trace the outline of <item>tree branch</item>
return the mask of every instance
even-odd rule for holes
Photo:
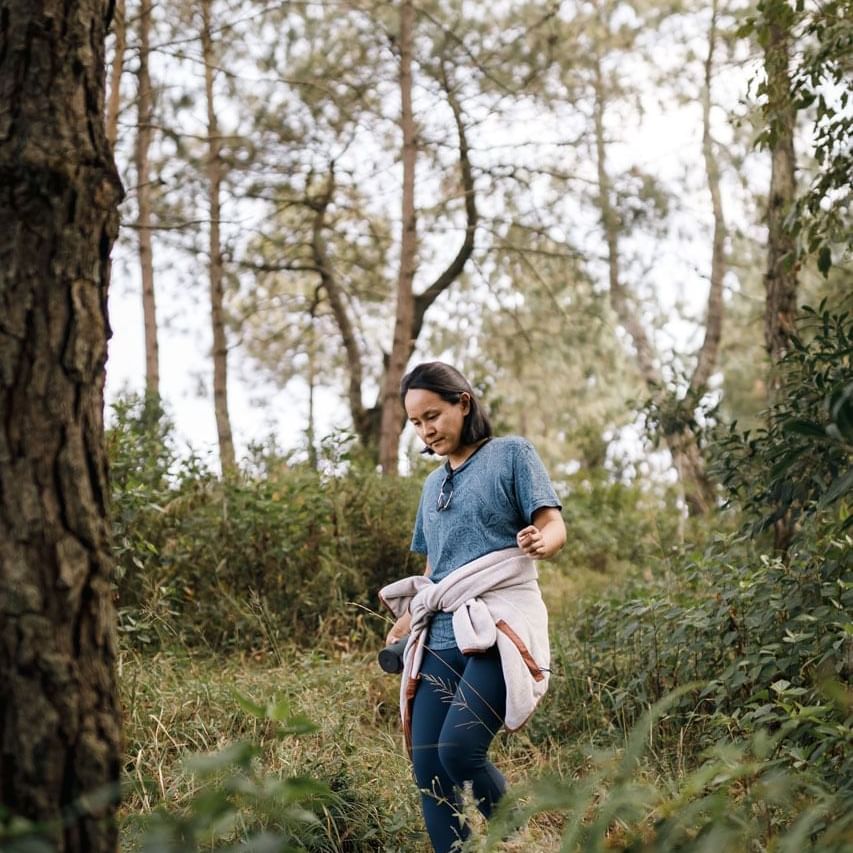
[[[424,292],[415,296],[414,321],[412,337],[413,342],[418,338],[426,312],[440,294],[450,286],[462,272],[467,261],[473,252],[478,221],[474,180],[466,131],[460,104],[449,83],[443,59],[441,65],[441,82],[453,114],[459,141],[459,160],[465,201],[466,221],[465,236],[458,252],[448,266]]]
[[[334,162],[330,167],[325,191],[307,205],[315,212],[312,230],[312,242],[311,247],[317,273],[319,273],[321,284],[328,296],[333,315],[340,331],[347,356],[349,377],[348,390],[348,398],[354,427],[364,443],[368,416],[362,401],[363,361],[361,352],[352,322],[344,302],[342,291],[328,259],[323,232],[326,225],[325,216],[335,188]]]

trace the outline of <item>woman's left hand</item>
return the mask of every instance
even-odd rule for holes
[[[518,547],[529,557],[535,559],[546,559],[557,553],[566,542],[566,529],[559,509],[552,507],[541,507],[533,515],[532,524],[524,528],[517,533],[517,539]]]
[[[547,553],[544,537],[541,531],[535,525],[530,525],[518,532],[517,537],[518,547],[528,556],[534,559],[544,558]]]

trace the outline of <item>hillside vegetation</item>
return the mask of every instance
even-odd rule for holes
[[[523,733],[498,739],[496,759],[513,784],[512,802],[468,843],[471,850],[849,850],[853,844],[853,765],[850,752],[853,585],[850,500],[853,393],[849,368],[852,322],[848,316],[811,312],[804,320],[805,335],[784,362],[786,393],[754,434],[719,427],[708,435],[726,501],[712,517],[682,525],[676,498],[665,489],[616,481],[604,471],[579,473],[561,483],[571,542],[556,561],[542,565],[542,582],[551,610],[554,679],[546,700]],[[159,412],[131,399],[119,407],[111,438],[116,539],[122,569],[118,589],[123,650],[121,669],[126,731],[124,834],[126,849],[220,849],[253,837],[257,849],[425,851],[414,787],[398,731],[396,678],[382,674],[374,660],[388,621],[377,609],[376,589],[393,578],[422,569],[407,551],[420,478],[381,478],[341,441],[331,443],[319,471],[259,448],[239,475],[220,480],[197,459],[178,459],[171,450],[169,423]],[[782,552],[774,533],[783,519],[793,530]]]

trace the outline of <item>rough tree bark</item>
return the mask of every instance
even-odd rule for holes
[[[4,0],[0,14],[0,803],[13,813],[43,824],[53,850],[92,853],[115,850],[118,841],[114,813],[120,767],[119,716],[115,677],[115,622],[111,589],[112,566],[107,522],[108,486],[103,439],[103,390],[108,337],[107,300],[111,248],[117,233],[121,187],[104,126],[105,38],[111,5],[107,0],[79,0],[73,4],[52,0]]]
[[[379,462],[384,474],[390,475],[398,472],[398,458],[400,427],[403,414],[399,396],[399,389],[412,348],[414,313],[413,283],[415,271],[417,247],[417,224],[415,204],[415,183],[417,152],[417,132],[412,103],[412,70],[413,36],[415,12],[412,0],[402,0],[400,14],[400,36],[399,41],[400,61],[401,123],[403,139],[402,161],[403,165],[402,222],[399,272],[396,291],[396,316],[392,348],[383,379],[381,395],[381,417],[379,443]]]
[[[110,84],[106,115],[106,134],[110,145],[114,148],[117,140],[118,132],[118,119],[121,102],[121,82],[124,66],[124,60],[126,49],[126,7],[125,0],[116,0],[112,27],[115,39],[110,76]]]
[[[137,98],[138,120],[135,153],[137,184],[138,217],[137,222],[138,248],[142,287],[146,375],[146,393],[155,400],[159,397],[159,353],[153,266],[151,186],[149,164],[149,154],[152,137],[153,99],[149,68],[150,36],[152,7],[151,0],[141,0],[139,12],[139,42],[138,93]]]
[[[224,175],[221,153],[221,141],[214,99],[215,58],[212,41],[211,0],[201,0],[202,22],[201,36],[204,61],[208,143],[207,172],[210,219],[209,242],[209,268],[214,376],[213,388],[215,413],[222,470],[223,474],[236,470],[236,463],[227,398],[227,342],[224,320],[224,281],[220,231],[221,219],[221,186]]]

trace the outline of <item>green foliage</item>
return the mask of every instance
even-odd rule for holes
[[[559,742],[583,737],[604,745],[628,736],[649,708],[677,691],[655,729],[656,763],[671,771],[688,770],[683,784],[694,793],[689,801],[674,798],[690,818],[676,849],[693,849],[690,839],[716,838],[708,849],[723,849],[730,833],[741,842],[777,837],[777,829],[801,815],[790,837],[804,839],[802,848],[780,833],[778,849],[840,849],[851,840],[849,824],[832,837],[822,816],[853,811],[853,694],[849,688],[853,665],[853,539],[850,534],[851,317],[809,310],[800,325],[801,334],[782,363],[782,395],[766,415],[766,428],[746,436],[733,429],[718,438],[718,470],[744,526],[737,534],[716,534],[702,553],[689,548],[674,551],[656,578],[637,579],[614,593],[577,610],[570,631],[554,638],[552,695],[530,729],[536,742]],[[768,555],[762,531],[783,516],[797,520],[785,554]],[[762,831],[750,815],[763,796],[751,799],[756,786],[763,789],[781,773],[786,800],[777,803],[767,789],[769,822]],[[733,775],[720,790],[704,774],[717,758],[743,768],[750,787],[737,786]],[[669,849],[667,816],[642,843],[630,840],[627,849]],[[647,791],[648,813],[666,813],[672,792]],[[754,744],[771,734],[773,747],[755,755]],[[620,814],[630,824],[629,798],[610,817]],[[583,794],[581,782],[565,789],[572,798]],[[695,760],[702,750],[712,750],[710,763]],[[816,833],[824,846],[808,847]]]
[[[789,741],[792,761],[819,765],[833,779],[851,771],[849,751],[851,743],[849,698],[833,701],[833,685],[848,679],[851,636],[849,613],[853,607],[853,560],[850,541],[817,540],[809,560],[804,553],[791,565],[765,558],[750,566],[747,551],[738,562],[725,562],[718,550],[662,579],[657,589],[647,584],[626,594],[589,605],[577,621],[575,638],[562,638],[555,644],[555,669],[567,682],[556,686],[558,701],[548,717],[533,722],[539,737],[564,737],[631,728],[647,707],[683,685],[697,682],[703,685],[684,696],[662,729],[674,738],[688,731],[693,745],[711,743],[720,736],[744,736],[761,726],[778,726],[794,720],[799,726]],[[731,541],[726,541],[728,558],[732,558]]]
[[[821,308],[803,317],[799,336],[780,367],[782,392],[761,429],[742,437],[734,428],[716,437],[717,470],[730,491],[730,510],[709,521],[717,531],[704,549],[675,545],[677,520],[663,498],[584,469],[567,479],[566,511],[572,537],[561,565],[631,563],[642,569],[633,581],[553,622],[552,688],[515,755],[533,764],[538,756],[572,754],[574,771],[579,741],[592,742],[577,779],[562,775],[518,786],[502,817],[468,847],[492,850],[499,837],[531,816],[554,811],[562,822],[561,850],[689,850],[754,849],[843,851],[851,844],[853,804],[853,698],[849,686],[853,662],[853,540],[850,535],[851,389],[851,318]],[[264,643],[282,665],[284,642],[315,641],[319,633],[345,639],[382,625],[366,623],[346,604],[353,599],[370,605],[380,584],[407,571],[409,528],[419,488],[416,480],[387,480],[348,456],[345,443],[327,452],[324,473],[289,464],[272,453],[257,457],[250,473],[220,482],[195,461],[178,462],[167,453],[136,471],[131,460],[141,446],[169,446],[132,433],[152,428],[131,406],[121,428],[132,434],[111,436],[117,480],[116,532],[126,538],[120,587],[125,624],[161,624],[190,641],[253,648]],[[281,694],[292,706],[323,686],[325,693],[307,708],[334,708],[334,728],[302,736],[312,744],[284,776],[327,779],[333,797],[316,802],[326,829],[308,850],[410,849],[413,791],[399,817],[386,802],[384,820],[367,791],[385,778],[355,727],[390,726],[396,714],[388,683],[342,687],[342,663],[325,661],[320,653],[298,659],[291,650],[275,678],[293,669],[291,686]],[[217,779],[242,778],[237,789],[228,788],[181,811],[181,832],[209,831],[239,807],[248,832],[280,831],[262,804],[230,798],[265,791],[245,782],[260,754],[236,750],[228,767],[212,767]],[[786,552],[772,555],[762,531],[783,517],[797,521]],[[283,716],[240,697],[239,706],[250,716]],[[403,757],[392,784],[407,785]],[[166,720],[161,727],[176,739],[183,728]],[[724,530],[744,521],[737,533]]]
[[[811,123],[811,137],[816,165],[808,185],[789,212],[786,225],[798,239],[800,257],[816,256],[818,270],[826,277],[833,264],[833,251],[848,255],[851,249],[850,178],[853,162],[849,141],[853,123],[853,86],[849,70],[849,57],[853,48],[853,30],[849,22],[849,2],[838,0],[817,4],[806,4],[800,0],[792,4],[786,0],[760,0],[755,13],[747,17],[739,31],[739,35],[754,37],[762,48],[767,49],[771,28],[785,31],[791,60],[789,69],[788,57],[779,57],[789,77],[788,91],[772,95],[765,81],[758,85],[765,125],[757,139],[758,146],[771,147],[788,110],[802,111]],[[765,66],[776,60],[767,55]]]
[[[221,481],[195,457],[177,460],[164,449],[161,454],[145,452],[146,447],[169,448],[169,424],[143,418],[141,400],[130,400],[117,407],[117,419],[107,439],[112,452],[114,533],[121,628],[135,642],[153,645],[177,639],[186,644],[276,648],[283,642],[314,643],[321,634],[342,639],[383,630],[384,622],[355,607],[375,608],[377,590],[390,580],[418,571],[408,548],[420,484],[408,480],[381,478],[343,451],[327,461],[328,473],[267,458],[265,470]]]
[[[502,803],[484,841],[466,846],[466,850],[499,850],[500,841],[534,815],[543,811],[557,812],[567,817],[560,853],[590,853],[616,849],[626,851],[708,851],[767,849],[782,851],[847,851],[853,839],[853,821],[849,793],[836,792],[807,773],[791,771],[777,756],[791,726],[772,735],[763,730],[738,743],[719,744],[708,750],[699,766],[672,784],[656,783],[642,771],[642,757],[657,740],[656,724],[691,690],[687,684],[651,707],[629,732],[624,748],[592,752],[588,758],[589,769],[578,779],[550,775],[514,789]]]
[[[563,516],[570,534],[567,544],[555,560],[570,573],[581,565],[603,573],[625,565],[644,569],[657,563],[661,552],[661,543],[673,542],[677,537],[678,513],[672,496],[645,489],[639,484],[616,481],[602,468],[583,470],[560,480],[560,494],[563,500]]]
[[[848,312],[833,314],[822,304],[816,311],[806,307],[798,326],[800,336],[792,338],[792,349],[784,358],[780,366],[782,385],[779,402],[766,414],[767,426],[750,433],[738,434],[736,423],[718,439],[716,473],[721,483],[728,489],[731,499],[755,519],[752,533],[758,533],[784,518],[792,524],[835,503],[853,489],[853,381],[850,376],[853,350],[853,316]],[[848,529],[852,521],[848,517],[840,526]]]
[[[315,853],[415,853],[421,831],[417,792],[411,782],[409,762],[398,737],[397,682],[380,671],[373,655],[325,654],[289,646],[282,649],[286,663],[277,667],[269,656],[195,652],[123,652],[120,657],[122,701],[125,714],[125,793],[121,810],[122,850],[137,852],[155,828],[174,838],[179,828],[194,827],[198,839],[208,830],[220,832],[214,844],[252,849],[270,836],[280,845],[284,836]],[[211,805],[222,805],[230,822],[213,823]],[[270,702],[250,698],[270,693],[276,691]],[[297,803],[292,795],[306,793]],[[291,782],[279,791],[282,780]]]
[[[328,834],[320,817],[323,808],[338,799],[328,786],[309,777],[299,776],[274,777],[261,771],[264,742],[236,741],[214,753],[194,755],[185,761],[186,771],[193,775],[198,786],[189,802],[181,809],[161,807],[145,818],[132,821],[132,834],[136,836],[138,849],[144,853],[190,853],[199,849],[273,851],[280,853],[295,851],[331,851],[337,848],[325,842]],[[239,695],[236,699],[243,711],[266,723],[274,739],[309,733],[314,728],[299,716],[293,716],[287,703],[278,699],[261,706]]]

